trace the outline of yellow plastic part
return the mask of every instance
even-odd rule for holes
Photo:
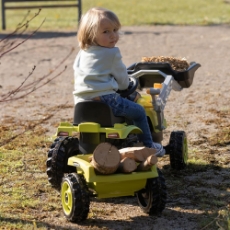
[[[95,133],[99,133],[100,131],[100,129],[101,127],[99,123],[89,122],[85,122],[80,124],[79,123],[78,128],[79,132]]]
[[[158,177],[157,168],[156,170],[156,165],[152,166],[151,170],[146,172],[133,172],[129,174],[116,173],[109,175],[102,175],[96,174],[94,167],[91,165],[90,160],[93,154],[89,154],[85,155],[78,155],[68,158],[68,165],[77,167],[77,173],[83,174],[89,187],[93,190],[98,198],[108,198],[124,196],[134,196],[136,192],[144,188],[146,184],[146,180],[149,178],[153,178]]]
[[[137,127],[133,125],[125,126],[127,125],[121,124],[115,124],[113,128],[104,128],[106,135],[107,138],[109,136],[107,135],[114,133],[118,133],[119,137],[119,139],[124,139],[129,135],[127,134],[133,133],[138,134],[142,133],[142,130]]]
[[[151,121],[151,122],[153,125],[154,130],[155,132],[159,132],[159,130],[155,128],[158,124],[157,115],[154,109],[153,108],[152,99],[151,95],[147,94],[143,94],[142,93],[141,98],[138,99],[137,103],[141,105],[145,110],[146,116],[148,116]],[[167,124],[165,118],[163,122],[165,128],[166,126],[167,128]]]
[[[73,206],[73,198],[70,185],[69,184],[67,181],[65,181],[62,186],[61,196],[61,200],[64,213],[67,215],[69,215],[71,213]]]
[[[142,97],[138,99],[137,103],[141,105],[142,107],[147,108],[153,108],[152,102],[152,98],[151,95],[147,94],[144,94],[140,96]]]
[[[115,124],[114,127],[108,128],[104,128],[100,126],[100,124],[92,122],[86,122],[82,123],[77,126],[73,126],[73,125],[67,122],[62,122],[59,126],[57,130],[57,132],[55,136],[59,136],[58,134],[61,132],[65,132],[69,134],[66,136],[73,136],[74,133],[81,133],[79,132],[86,133],[106,133],[106,137],[108,137],[108,135],[114,133],[118,133],[119,137],[119,139],[123,139],[127,138],[128,134],[133,133],[138,134],[142,133],[142,130],[139,128],[133,125],[128,125],[128,127],[125,123],[123,124]]]

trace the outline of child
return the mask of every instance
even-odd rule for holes
[[[82,17],[77,37],[79,42],[80,50],[76,58],[73,66],[74,70],[75,84],[74,96],[75,104],[81,101],[88,100],[95,100],[103,102],[110,106],[115,116],[123,116],[133,121],[134,125],[140,128],[144,133],[140,135],[140,139],[146,147],[157,149],[156,156],[162,156],[166,153],[161,144],[153,142],[144,109],[139,105],[125,98],[123,98],[115,91],[128,89],[129,79],[126,68],[122,61],[122,57],[119,48],[115,47],[115,46],[119,39],[119,30],[121,25],[116,15],[111,11],[101,8],[96,7],[91,9]]]

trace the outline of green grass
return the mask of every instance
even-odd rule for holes
[[[4,127],[0,126],[0,142],[7,139],[7,144],[0,148],[0,202],[1,206],[0,217],[0,229],[47,229],[47,225],[41,222],[45,215],[46,216],[48,212],[55,209],[59,212],[61,208],[59,202],[59,194],[51,188],[47,180],[47,177],[45,173],[46,168],[45,164],[46,154],[46,147],[49,143],[41,134],[37,134],[43,131],[27,131],[15,138],[15,132],[16,132],[5,126]]]
[[[145,25],[206,25],[230,23],[230,4],[226,4],[224,0],[193,0],[189,1],[179,0],[164,1],[156,0],[125,0],[121,1],[105,0],[82,0],[82,10],[84,14],[89,8],[96,6],[107,8],[115,12],[124,26]],[[50,9],[43,9],[39,16],[30,24],[30,28],[36,28],[40,25],[44,18],[46,18],[46,20],[42,27],[42,30],[77,29],[77,8],[66,8],[62,9],[56,8]],[[26,14],[28,10],[6,10],[6,22],[7,30],[13,30]],[[35,14],[38,10],[32,9],[28,18]],[[21,5],[25,3],[20,3]]]

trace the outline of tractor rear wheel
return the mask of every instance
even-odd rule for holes
[[[48,180],[52,186],[53,187],[58,190],[60,190],[61,184],[62,179],[65,173],[67,173],[76,172],[76,168],[71,166],[67,165],[69,156],[70,157],[79,154],[79,142],[77,138],[69,137],[59,137],[53,142],[48,152],[48,158],[46,162],[47,169],[46,171],[48,176]]]

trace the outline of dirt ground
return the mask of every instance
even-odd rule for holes
[[[214,137],[218,138],[217,131],[229,128],[230,100],[230,82],[228,78],[230,74],[230,57],[229,53],[230,47],[230,26],[209,26],[205,27],[191,26],[155,26],[153,27],[123,27],[121,38],[118,44],[122,54],[124,63],[128,66],[141,60],[141,56],[164,56],[185,57],[189,62],[194,61],[201,64],[195,75],[193,84],[190,88],[171,93],[165,109],[165,115],[168,125],[165,135],[164,144],[168,142],[169,133],[174,130],[184,130],[187,134],[190,145],[189,150],[192,154],[195,152],[200,154],[209,153],[208,157],[219,162],[223,160],[220,171],[214,173],[213,169],[200,171],[191,175],[183,176],[183,172],[172,175],[166,170],[165,176],[169,194],[168,202],[161,218],[152,218],[142,213],[135,200],[128,198],[122,198],[115,200],[93,202],[91,208],[99,207],[108,211],[109,215],[104,215],[99,219],[91,220],[89,224],[94,229],[123,229],[192,230],[201,229],[199,224],[207,218],[207,210],[202,209],[199,202],[193,202],[196,189],[207,192],[207,199],[215,197],[223,201],[224,206],[230,202],[230,186],[223,190],[219,187],[219,183],[230,183],[230,147],[228,142],[221,146],[211,145],[207,140]],[[57,32],[39,32],[26,42],[2,57],[0,61],[1,76],[0,80],[1,94],[13,89],[21,84],[35,64],[36,68],[29,80],[34,81],[42,77],[57,66],[70,51],[74,47],[73,52],[63,64],[50,75],[52,77],[67,66],[66,70],[59,77],[22,99],[0,104],[0,122],[7,122],[7,119],[12,118],[16,121],[25,122],[29,120],[39,120],[44,119],[43,126],[47,128],[47,135],[54,134],[58,123],[63,120],[73,120],[73,74],[72,65],[76,54],[78,50],[75,31],[59,31]],[[59,228],[78,229],[88,229],[87,222],[82,225],[69,224],[61,214],[57,219],[49,217],[45,221],[55,223]],[[183,188],[179,188],[170,182],[175,175],[185,182]],[[167,169],[168,160],[161,159],[159,166]],[[4,38],[4,34],[0,34],[0,39]],[[20,42],[19,38],[11,41]],[[206,183],[200,184],[203,178]]]

